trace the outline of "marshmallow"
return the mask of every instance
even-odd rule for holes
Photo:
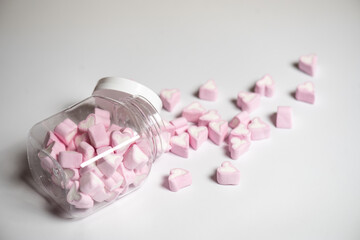
[[[99,148],[105,146],[109,146],[110,142],[109,143],[109,138],[106,132],[106,130],[103,124],[101,123],[100,123],[93,126],[88,129],[89,138],[91,143],[95,148]]]
[[[198,102],[194,102],[184,108],[182,112],[182,117],[186,118],[189,122],[192,122],[197,123],[199,118],[206,112],[206,109]]]
[[[220,145],[224,140],[227,135],[228,131],[228,125],[227,121],[221,120],[222,121],[214,122],[210,122],[209,125],[209,137],[215,144]]]
[[[83,141],[83,142],[80,143],[78,149],[77,149],[79,153],[81,153],[83,156],[83,160],[86,161],[92,158],[93,156],[94,158],[95,153],[95,149],[88,143]]]
[[[171,147],[171,152],[179,156],[186,158],[188,157],[189,147],[189,137],[188,133],[183,133],[180,135],[171,137],[170,141]]]
[[[233,118],[229,123],[229,127],[234,128],[236,128],[239,124],[243,123],[241,124],[247,125],[250,121],[250,117],[248,112],[247,111],[243,111],[241,112],[234,117]]]
[[[76,124],[68,118],[67,118],[56,126],[54,130],[55,135],[65,144],[68,145],[73,139],[77,133],[78,129]]]
[[[218,121],[222,118],[216,110],[211,110],[207,112],[199,118],[198,123],[199,126],[208,126],[209,123],[213,121]]]
[[[131,137],[129,133],[123,133],[119,131],[113,131],[113,133],[111,135],[111,146],[115,148],[116,147],[121,144],[122,144],[126,141],[127,141],[132,138]],[[119,149],[116,150],[116,153],[122,155],[124,154],[129,147],[130,144],[129,144],[125,146],[124,146]]]
[[[76,146],[74,140],[73,140],[67,145],[66,150],[67,151],[76,151]]]
[[[117,171],[111,176],[113,177],[107,177],[103,178],[103,181],[105,185],[105,188],[109,191],[113,191],[118,188],[119,188],[123,185],[124,181],[124,179],[122,175],[118,172]]]
[[[195,126],[191,126],[187,131],[188,132],[190,141],[190,145],[193,149],[197,150],[201,144],[202,145],[208,138],[208,128],[204,126],[198,126],[200,127]]]
[[[238,94],[237,101],[237,105],[241,110],[246,111],[249,113],[253,111],[260,106],[260,95],[256,93],[246,92],[241,92]]]
[[[54,133],[55,132],[49,131],[48,130],[47,139],[46,141],[45,139],[46,145],[44,146],[48,147],[51,143],[56,142],[60,144],[58,145],[61,149],[65,149],[65,146],[61,141]]]
[[[217,98],[218,94],[218,90],[216,85],[214,81],[215,80],[210,80],[200,87],[199,92],[199,98],[205,100],[211,101],[215,101]]]
[[[134,169],[143,167],[149,159],[149,158],[135,143],[127,152],[124,157],[124,159],[123,163],[126,168],[130,170],[134,170]]]
[[[117,170],[123,177],[126,185],[130,185],[130,184],[134,183],[134,182],[136,178],[135,172],[132,170],[127,169],[124,165],[125,164],[121,163],[118,168]]]
[[[93,126],[98,123],[100,122],[96,121],[96,115],[94,114],[89,114],[86,119],[80,122],[79,121],[78,128],[80,132],[87,132],[89,128]]]
[[[163,89],[160,94],[160,98],[162,101],[164,109],[171,112],[180,101],[180,99],[181,95],[179,90],[177,89]]]
[[[111,113],[109,111],[98,108],[95,108],[94,113],[96,117],[96,124],[101,123],[103,124],[106,129],[108,129],[110,127],[111,121]]]
[[[77,181],[73,184],[69,191],[67,195],[67,202],[72,205],[73,205],[77,208],[81,209],[85,209],[92,208],[94,204],[94,202],[92,198],[88,195],[78,192],[79,184],[79,182]]]
[[[263,96],[270,97],[271,97],[274,95],[275,87],[275,83],[271,76],[269,75],[265,75],[262,79],[258,80],[255,85],[255,92]]]
[[[292,128],[292,108],[288,106],[278,106],[277,110],[276,119],[276,127],[279,128]]]
[[[169,187],[169,191],[170,190],[174,192],[178,191],[181,189],[191,185],[192,183],[192,178],[189,171],[179,168],[175,168],[170,171],[170,174],[168,178]]]
[[[178,128],[175,130],[175,134],[178,135],[182,134],[182,133],[186,132],[189,127],[189,125],[185,125],[185,126]]]
[[[89,143],[90,139],[89,141],[88,134],[86,133],[81,133],[83,134],[79,134],[75,136],[74,141],[74,142],[76,149],[78,148],[80,143],[82,142],[86,142]]]
[[[133,129],[127,127],[127,128],[122,129],[122,131],[120,131],[124,134],[127,134],[132,137],[135,135],[135,131],[134,133]]]
[[[233,166],[230,162],[226,161],[221,164],[221,167],[217,168],[217,182],[222,185],[235,185],[239,184],[240,178],[240,173],[238,169]]]
[[[175,119],[171,121],[170,120],[170,124],[172,124],[175,128],[176,129],[181,128],[187,125],[188,123],[187,119],[183,117],[180,117]]]
[[[79,179],[80,178],[79,171],[78,169],[66,168],[68,169],[64,169],[64,171],[66,175],[67,179],[74,181]]]
[[[251,143],[248,139],[243,139],[236,137],[232,137],[229,141],[229,149],[230,155],[232,159],[236,159],[247,151],[248,151],[249,147],[250,147]]]
[[[112,153],[105,155],[104,157],[99,160],[98,159],[97,165],[98,169],[107,177],[111,177],[113,175],[120,164],[123,158],[120,156],[119,156]]]
[[[91,196],[97,194],[98,189],[104,188],[104,184],[100,178],[94,173],[91,171],[89,171],[82,175],[79,181],[80,185],[80,188],[79,188],[82,193],[87,194]]]
[[[175,128],[176,130],[175,126],[168,122],[168,121],[165,120],[163,121],[164,125],[162,128],[163,131],[166,131],[170,133],[172,137],[175,133]]]
[[[115,131],[121,131],[122,129],[123,128],[115,124],[111,124],[107,131],[109,137],[110,135],[111,137],[112,132]]]
[[[309,55],[301,56],[299,60],[298,66],[300,70],[301,70],[307,74],[311,76],[314,76],[315,74],[317,62],[317,55],[313,54],[312,54]]]
[[[315,100],[315,96],[314,85],[312,82],[305,82],[305,83],[298,85],[297,89],[296,90],[295,98],[299,101],[305,102],[307,103],[314,104]]]
[[[230,131],[229,137],[229,141],[232,137],[237,137],[241,139],[243,139],[250,140],[251,136],[251,132],[250,132],[245,124],[242,123],[237,126],[237,127]]]
[[[82,163],[83,158],[81,153],[73,151],[63,151],[59,153],[58,160],[59,164],[64,168],[80,168],[80,164]]]
[[[258,140],[265,139],[270,137],[270,126],[266,123],[262,121],[259,117],[256,117],[249,123],[248,128],[251,133],[251,140]]]

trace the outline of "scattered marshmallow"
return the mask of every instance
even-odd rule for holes
[[[260,106],[260,95],[256,93],[246,92],[241,92],[238,94],[237,101],[237,105],[241,110],[246,111],[249,113],[253,111]]]
[[[199,118],[206,112],[206,109],[198,102],[194,102],[184,108],[182,112],[182,117],[186,118],[189,122],[197,123]]]
[[[240,171],[231,164],[230,162],[226,161],[221,164],[221,167],[217,168],[217,182],[222,185],[235,185],[239,184],[240,180]]]
[[[217,98],[218,94],[218,90],[214,80],[210,80],[200,87],[199,92],[199,98],[205,100],[211,101],[215,101]]]
[[[214,122],[210,122],[209,125],[209,139],[215,143],[215,144],[220,145],[224,140],[227,135],[228,131],[228,125],[227,121],[222,120],[220,121]]]
[[[312,54],[309,55],[301,56],[299,60],[298,66],[300,70],[301,70],[307,74],[311,76],[314,76],[315,74],[317,62],[317,55],[313,54]]]
[[[297,90],[296,88],[295,98],[299,101],[305,102],[307,103],[314,104],[315,100],[315,95],[314,84],[311,82],[305,82],[305,83],[298,85]]]
[[[186,158],[188,157],[189,147],[189,137],[188,133],[182,133],[182,134],[178,136],[174,136],[170,138],[171,149],[170,151],[175,154],[184,158]]]
[[[234,128],[235,128],[240,124],[242,123],[243,124],[247,125],[250,121],[250,117],[248,112],[247,111],[243,111],[241,112],[234,117],[233,118],[229,123],[229,127]]]
[[[191,185],[192,183],[192,178],[190,172],[184,169],[179,168],[175,168],[170,171],[170,174],[168,178],[169,189],[174,192],[176,192],[183,188],[184,188]]]
[[[199,118],[198,123],[199,126],[208,126],[210,122],[220,121],[221,120],[221,116],[219,114],[216,110],[211,110],[209,111],[208,111],[203,115]]]
[[[278,106],[277,110],[276,119],[276,127],[279,128],[292,128],[292,108],[288,106]]]
[[[232,137],[229,141],[229,149],[230,155],[232,159],[236,159],[243,154],[248,151],[251,144],[251,142],[247,139],[243,139],[236,137]]]
[[[160,94],[160,98],[162,101],[164,109],[165,109],[170,112],[171,112],[180,101],[181,95],[180,91],[177,89],[163,89]]]
[[[255,92],[263,96],[270,97],[271,97],[274,95],[275,87],[275,83],[271,76],[269,75],[265,75],[262,79],[258,80],[255,85]]]
[[[204,126],[190,126],[187,131],[189,135],[190,142],[190,146],[194,149],[197,150],[208,138],[208,128]]]
[[[269,124],[268,124],[264,122],[258,117],[256,117],[249,123],[248,128],[251,133],[251,140],[260,140],[265,139],[270,137],[270,132],[271,132]]]
[[[251,133],[245,124],[242,123],[237,126],[237,127],[230,131],[229,137],[229,140],[234,137],[236,137],[242,139],[250,140],[251,138]]]

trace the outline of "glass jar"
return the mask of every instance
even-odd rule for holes
[[[161,101],[157,94],[139,83],[126,79],[110,77],[101,79],[96,86],[92,96],[34,125],[29,132],[27,144],[27,151],[29,166],[33,177],[38,186],[62,209],[67,217],[73,218],[84,217],[93,213],[99,209],[132,192],[140,187],[148,175],[155,159],[161,155],[164,150],[164,140],[162,133],[163,123],[159,113],[162,106]]]

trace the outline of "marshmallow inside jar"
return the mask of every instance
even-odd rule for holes
[[[164,152],[168,139],[164,137],[164,124],[159,114],[163,104],[157,94],[150,89],[135,81],[114,77],[107,77],[99,80],[91,96],[34,125],[29,132],[27,143],[27,151],[29,167],[39,192],[61,209],[60,215],[69,218],[80,218],[85,217],[108,205],[139,188],[147,177],[152,167],[153,162]]]

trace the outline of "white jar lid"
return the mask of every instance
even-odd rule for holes
[[[147,99],[154,107],[159,113],[162,108],[162,102],[158,95],[154,91],[147,87],[135,81],[118,77],[106,77],[99,80],[93,92],[93,95],[100,95],[109,97],[115,99],[119,99],[126,96],[131,95],[139,95]]]

